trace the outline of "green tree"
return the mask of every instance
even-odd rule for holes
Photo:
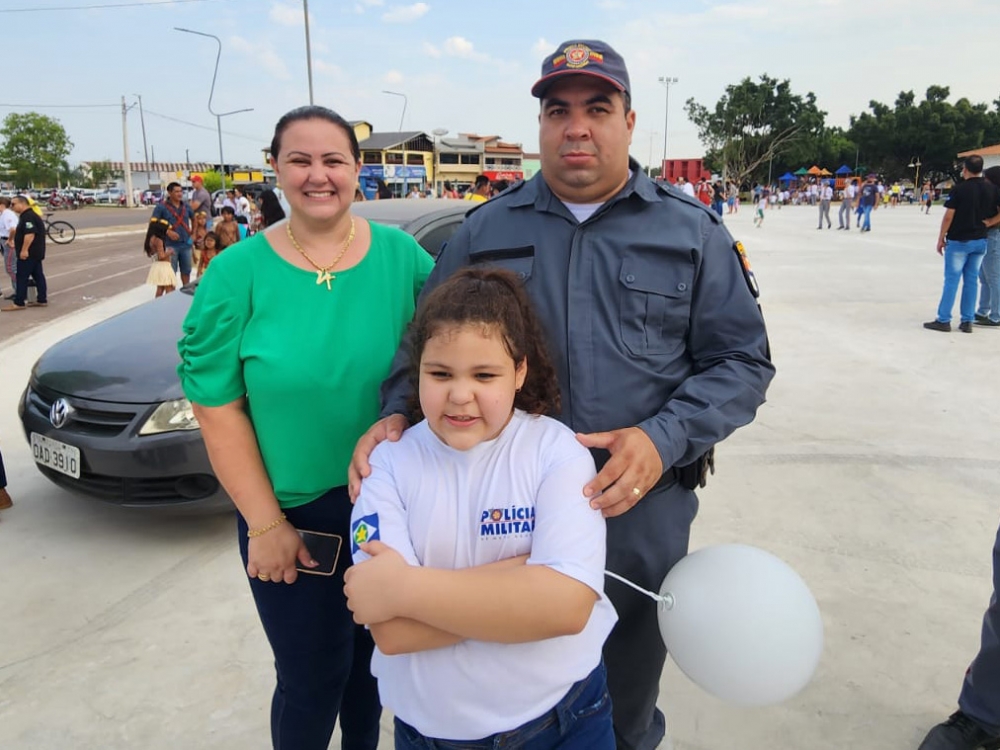
[[[0,148],[0,161],[14,173],[16,183],[21,186],[42,182],[54,183],[58,180],[62,165],[66,160],[73,145],[65,130],[58,120],[38,113],[11,113],[4,118],[0,133],[3,144]]]
[[[94,188],[104,187],[115,175],[115,170],[113,170],[109,160],[103,161],[89,162],[88,169],[89,176],[87,181],[89,187]]]
[[[203,172],[204,188],[210,193],[222,188],[222,175],[217,171]],[[226,176],[225,184],[226,188],[231,188],[233,185],[232,177]]]
[[[815,95],[810,91],[803,97],[792,92],[790,81],[772,78],[764,74],[756,82],[747,77],[737,84],[727,86],[725,92],[712,110],[690,98],[684,106],[688,116],[697,128],[700,139],[707,149],[706,166],[725,173],[742,185],[754,178],[765,179],[770,166],[797,145],[806,143],[822,135],[826,113],[817,108]]]
[[[953,104],[949,103],[950,88],[933,84],[926,90],[924,100],[918,103],[913,91],[900,92],[893,106],[875,101],[869,102],[869,111],[852,118],[849,136],[859,147],[862,161],[890,180],[915,177],[915,168],[908,166],[919,158],[922,174],[936,182],[949,177],[957,178],[961,170],[956,154],[1000,142],[1000,100],[993,102],[994,110],[984,103],[975,104],[963,97]]]

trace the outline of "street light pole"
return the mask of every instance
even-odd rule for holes
[[[432,132],[434,139],[434,156],[433,160],[434,175],[433,184],[436,197],[441,197],[443,188],[439,179],[440,161],[440,152],[437,140],[443,136],[448,134],[448,129],[442,128],[435,128]]]
[[[146,170],[147,182],[146,189],[151,189],[150,169],[149,158],[149,152],[147,146],[146,133],[144,125],[144,118],[141,95],[134,94],[138,100],[139,111],[144,150],[144,156],[146,164]]]
[[[407,98],[405,94],[399,92],[384,90],[381,93],[402,97],[404,101],[401,117],[400,121],[399,132],[402,132],[405,115],[407,104]]]
[[[308,0],[303,0],[305,34],[307,65],[308,86],[309,94],[309,104],[314,105],[313,88],[313,83],[311,57],[310,34],[309,23]]]
[[[128,142],[127,117],[127,112],[130,107],[126,107],[125,97],[124,94],[121,98],[124,160],[123,168],[126,186],[126,206],[130,208],[134,207],[132,192],[132,185],[130,161]]]
[[[911,161],[908,165],[908,167],[916,169],[914,184],[914,196],[916,196],[919,185],[919,174],[921,163],[918,156],[916,159]]]
[[[658,81],[665,86],[665,110],[664,131],[663,160],[665,163],[667,152],[667,138],[668,124],[669,102],[669,92],[671,84],[679,82],[678,77],[659,76]]]
[[[223,149],[221,125],[221,117],[239,113],[253,111],[253,108],[245,108],[222,113],[215,112],[212,106],[212,103],[220,58],[222,49],[221,40],[215,35],[179,27],[173,27],[178,31],[210,38],[215,40],[218,46],[217,56],[215,65],[208,103],[209,113],[216,117],[220,162],[220,167],[222,178],[222,187],[225,188],[225,166],[223,153]]]
[[[649,153],[647,165],[647,176],[652,177],[651,173],[652,167],[653,144],[653,140],[659,134],[655,131],[649,131],[650,138],[649,143]],[[661,166],[661,178],[662,176],[662,164]]]

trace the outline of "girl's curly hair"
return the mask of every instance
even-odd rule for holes
[[[506,350],[517,366],[527,359],[527,373],[523,386],[515,395],[514,406],[530,414],[551,414],[560,411],[560,397],[557,377],[545,344],[545,336],[536,314],[518,277],[510,271],[494,267],[468,267],[458,271],[424,297],[409,328],[411,399],[410,403],[411,423],[423,418],[419,403],[419,374],[421,358],[427,341],[443,329],[468,325],[480,325],[488,333],[498,332]]]

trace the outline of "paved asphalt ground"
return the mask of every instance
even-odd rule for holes
[[[820,603],[827,635],[819,673],[803,693],[780,707],[737,709],[704,694],[668,663],[660,703],[667,714],[674,750],[914,750],[928,728],[952,712],[965,668],[977,649],[981,616],[991,594],[990,563],[1000,491],[996,373],[1000,370],[1000,330],[977,329],[973,335],[926,332],[920,324],[932,318],[941,285],[941,263],[933,248],[941,209],[928,218],[912,206],[875,212],[873,233],[816,231],[813,208],[770,210],[763,229],[754,229],[748,209],[726,221],[747,246],[760,280],[778,374],[755,423],[734,435],[719,449],[717,473],[703,492],[691,546],[738,541],[765,547],[791,563],[808,582]],[[36,471],[16,417],[16,401],[36,357],[51,343],[86,325],[151,298],[151,289],[135,288],[48,323],[3,344],[0,432],[15,507],[0,517],[0,748],[73,750],[211,748],[251,750],[268,748],[269,695],[273,682],[271,661],[239,563],[231,516],[181,518],[119,509],[75,498],[53,487]],[[134,239],[122,257],[143,262]],[[105,274],[127,269],[120,259],[102,267]],[[110,240],[97,242],[109,259],[116,253]],[[82,282],[66,276],[53,290]]]

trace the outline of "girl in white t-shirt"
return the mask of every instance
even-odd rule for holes
[[[365,479],[352,515],[352,548],[355,564],[345,575],[345,591],[356,621],[368,625],[378,646],[371,662],[383,704],[395,714],[395,748],[405,750],[460,743],[462,748],[505,746],[528,748],[615,748],[611,710],[601,652],[617,616],[603,592],[605,521],[578,490],[596,475],[593,459],[566,426],[541,414],[559,411],[558,383],[544,346],[541,328],[516,275],[499,269],[466,268],[427,294],[411,327],[412,375],[419,394],[418,423],[395,442],[382,442],[371,454],[372,475]]]

